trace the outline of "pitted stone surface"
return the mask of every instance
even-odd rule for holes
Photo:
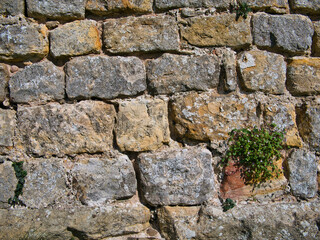
[[[1,147],[12,147],[15,134],[16,120],[16,113],[14,110],[10,110],[0,109],[0,153],[2,152],[1,149]]]
[[[0,208],[4,208],[9,207],[8,202],[9,198],[13,198],[15,194],[14,192],[16,188],[16,185],[18,181],[15,175],[15,172],[13,167],[12,166],[12,162],[8,161],[4,161],[3,163],[0,163]]]
[[[59,155],[81,153],[86,152],[91,153],[102,152],[108,150],[112,146],[113,138],[112,132],[114,127],[115,115],[115,110],[113,106],[99,101],[83,101],[76,104],[65,104],[61,105],[57,103],[53,103],[42,106],[31,106],[33,107],[21,106],[18,107],[18,132],[19,138],[17,145],[29,152],[40,156],[47,155]]]
[[[0,14],[3,15],[15,15],[24,14],[25,10],[25,1],[23,0],[1,0],[0,5]]]
[[[221,70],[220,74],[221,84],[222,86],[224,91],[228,92],[236,90],[238,80],[237,77],[237,73],[236,66],[237,68],[236,52],[232,50],[229,48],[219,48],[215,50],[217,54],[220,59],[221,63]]]
[[[26,103],[34,101],[46,101],[64,99],[65,84],[64,77],[65,75],[63,71],[57,67],[52,63],[48,61],[44,61],[42,62],[33,64],[16,73],[9,81],[10,95],[11,100],[18,103]]]
[[[314,29],[315,33],[314,31],[313,47],[313,52],[314,56],[319,57],[320,57],[320,21],[316,21],[315,23],[314,21]]]
[[[113,53],[151,52],[160,51],[175,51],[179,50],[179,38],[178,27],[174,17],[163,15],[156,16],[131,17],[115,19],[107,19],[104,23],[104,33],[103,40],[106,51]]]
[[[310,51],[311,46],[312,42],[312,38],[314,31],[313,26],[311,21],[308,17],[300,15],[271,15],[263,13],[258,13],[253,16],[252,22],[253,26],[253,38],[254,44],[260,47],[270,49],[274,51],[281,51],[286,52],[290,54],[302,54]]]
[[[57,58],[62,57],[68,57],[81,55],[93,53],[98,53],[101,49],[101,45],[100,34],[97,27],[97,23],[92,20],[82,20],[80,21],[75,21],[64,25],[55,29],[50,32],[50,51],[53,57]]]
[[[149,85],[156,94],[172,94],[176,92],[182,92],[192,90],[206,90],[217,87],[219,83],[220,69],[219,59],[215,55],[192,56],[188,56],[168,54],[164,54],[163,56],[157,59],[148,61],[147,66],[147,74]]]
[[[183,8],[187,7],[194,8],[202,8],[200,7],[207,8],[211,7],[220,8],[224,8],[224,9],[228,8],[231,3],[232,3],[232,0],[173,0],[169,1],[167,0],[155,0],[155,4],[156,8],[161,10],[177,8]]]
[[[66,68],[66,72],[67,76],[66,81],[66,90],[68,97],[73,99],[76,98],[80,99],[83,98],[87,99],[93,97],[104,99],[112,99],[121,96],[133,96],[145,90],[146,88],[146,74],[145,67],[142,61],[136,57],[118,57],[96,56],[86,56],[82,57],[76,58],[67,63]]]
[[[262,10],[267,12],[276,13],[288,13],[289,11],[289,7],[288,0],[244,0],[240,1],[243,3],[247,3],[250,8],[254,10]]]
[[[7,87],[8,85],[9,79],[9,75],[8,66],[0,63],[0,102],[3,102],[5,100],[8,93]]]
[[[193,205],[200,204],[208,199],[214,188],[212,161],[212,157],[209,150],[198,148],[185,148],[181,149],[167,149],[163,151],[148,153],[143,153],[139,155],[138,160],[139,175],[140,177],[143,197],[151,206],[166,205]]]
[[[290,0],[292,10],[300,13],[311,14],[319,14],[320,12],[320,0]]]

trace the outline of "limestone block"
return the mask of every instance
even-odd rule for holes
[[[132,151],[136,152],[143,151],[156,150],[164,144],[169,142],[169,131],[168,116],[167,103],[164,101],[159,99],[137,98],[130,100],[124,100],[119,102],[119,109],[116,130],[116,141],[121,151]]]
[[[55,29],[50,32],[50,51],[53,57],[57,58],[62,57],[68,57],[81,55],[93,53],[98,53],[101,49],[101,45],[100,34],[98,30],[96,22],[92,20],[83,20],[81,21],[75,21],[64,25]]]
[[[81,202],[87,205],[92,206],[104,204],[109,200],[122,199],[132,197],[136,192],[137,184],[135,174],[132,163],[127,156],[114,151],[115,152],[110,152],[105,156],[79,157],[71,169],[70,174],[71,181],[73,190],[75,191],[77,196]]]
[[[16,120],[16,112],[13,110],[8,110],[0,109],[0,152],[1,154],[4,150],[5,152],[5,147],[13,147],[13,142],[15,134]]]
[[[242,79],[242,83],[247,90],[252,91],[261,91],[266,93],[277,94],[283,94],[285,89],[286,75],[286,63],[283,56],[265,51],[256,50],[252,50],[241,53],[238,58],[238,63]]]
[[[215,50],[221,62],[221,70],[220,77],[222,86],[224,91],[228,92],[236,90],[238,80],[237,79],[237,73],[236,66],[237,68],[236,52],[232,50],[229,48],[217,48]]]
[[[258,125],[258,118],[256,115],[257,102],[249,96],[241,95],[221,95],[211,92],[200,93],[191,93],[175,96],[172,99],[171,109],[170,109],[174,123],[173,128],[180,137],[203,141],[218,141],[227,139],[230,131],[235,128],[239,129],[240,128]]]
[[[288,13],[289,11],[289,7],[288,0],[243,0],[240,2],[245,3],[247,3],[250,8],[254,10],[257,10],[274,13]]]
[[[48,35],[46,26],[42,24],[38,24],[23,18],[15,17],[6,18],[0,17],[0,60],[11,61],[37,60],[41,59],[47,55],[49,51]]]
[[[320,1],[318,0],[290,0],[291,4],[291,7],[294,12],[308,14],[312,14],[310,15],[316,14],[320,14]]]
[[[296,57],[288,61],[288,72],[287,87],[291,94],[297,96],[309,95],[313,95],[320,94],[320,58]]]
[[[131,13],[140,14],[151,13],[152,11],[153,0],[129,0],[125,1],[113,0],[87,0],[86,6],[86,10],[98,15],[105,15],[121,13]]]
[[[3,15],[15,15],[24,14],[25,12],[25,1],[23,0],[2,0],[0,3],[0,14]]]
[[[40,19],[48,19],[67,20],[84,19],[85,15],[85,0],[40,0],[42,1],[34,0],[26,0],[28,16],[33,18]]]
[[[211,88],[215,88],[219,85],[220,68],[219,59],[213,55],[191,56],[176,55],[170,54],[165,54],[161,57],[147,62],[147,74],[149,85],[156,94],[172,94],[176,92],[181,92],[193,90],[200,90],[204,91]]]
[[[314,34],[313,45],[313,50],[314,56],[320,57],[320,21],[316,21],[315,23],[314,21],[314,32],[315,30]]]
[[[143,198],[152,206],[167,205],[195,205],[200,204],[207,200],[214,189],[214,180],[212,164],[212,158],[211,153],[207,149],[195,148],[185,148],[181,149],[173,149],[160,151],[149,153],[143,153],[138,156],[138,166],[141,184]]]
[[[291,154],[288,160],[289,176],[289,182],[293,193],[296,197],[305,198],[303,199],[315,197],[318,188],[317,183],[317,168],[318,162],[317,162],[315,154],[303,149],[295,149]]]
[[[310,51],[310,49],[312,42],[312,37],[314,32],[312,23],[310,19],[305,16],[292,14],[290,15],[270,15],[263,13],[258,13],[253,16],[252,22],[253,24],[253,38],[254,44],[259,47],[281,52],[286,52],[290,54],[303,54]]]
[[[173,0],[169,1],[167,0],[155,0],[155,5],[157,9],[162,10],[177,8],[182,8],[186,7],[195,8],[202,8],[200,7],[206,8],[211,7],[220,8],[224,8],[224,9],[228,8],[231,3],[232,3],[232,0]]]
[[[3,163],[0,163],[0,208],[9,207],[8,203],[8,199],[14,197],[15,193],[14,192],[16,188],[16,185],[18,181],[15,175],[15,172],[12,166],[12,162],[8,161],[4,161]]]
[[[18,107],[18,131],[19,139],[16,144],[28,152],[41,156],[46,155],[59,155],[81,153],[85,152],[92,153],[107,151],[112,146],[113,140],[113,132],[115,117],[115,110],[113,106],[97,101],[83,101],[76,104],[65,104],[61,105],[57,103],[53,103],[42,106],[31,106],[33,107],[21,106]]]
[[[153,16],[131,17],[115,19],[107,19],[104,23],[104,38],[103,36],[104,45],[107,51],[113,53],[149,52],[162,51],[172,51],[179,50],[179,38],[178,27],[174,17],[163,15],[156,15],[158,16]]]
[[[33,64],[27,67],[13,75],[9,81],[10,95],[11,100],[18,103],[26,103],[34,101],[47,101],[63,99],[64,97],[64,89],[65,85],[64,78],[65,75],[63,71],[57,67],[52,63],[46,60],[42,62]]]
[[[9,81],[9,74],[8,67],[4,64],[0,63],[0,102],[3,102],[8,94],[7,86]]]
[[[246,19],[240,18],[236,21],[236,14],[220,14],[212,16],[204,16],[194,17],[186,19],[188,25],[181,29],[182,36],[189,44],[201,47],[209,47],[226,46],[234,48],[239,48],[250,45],[252,41],[250,22],[251,17],[250,16]]]
[[[313,150],[320,152],[320,106],[315,105],[313,106],[309,105],[305,105],[300,108],[297,109],[297,121],[299,132],[302,138],[311,148]]]
[[[93,97],[104,99],[112,99],[121,96],[133,96],[145,90],[146,90],[146,74],[145,67],[142,61],[136,57],[118,57],[96,56],[85,56],[76,58],[67,63],[66,68],[66,72],[67,76],[66,81],[66,91],[69,98],[83,98],[87,99]]]

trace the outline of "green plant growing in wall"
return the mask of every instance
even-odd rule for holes
[[[13,205],[11,206],[20,205],[24,205],[22,201],[19,198],[20,195],[22,195],[25,181],[25,177],[27,176],[27,172],[24,170],[23,169],[23,161],[19,161],[21,162],[14,162],[13,161],[12,166],[14,169],[16,177],[18,180],[18,184],[17,182],[16,188],[14,192],[15,194],[13,198],[9,198],[8,200],[8,204]]]
[[[233,206],[234,208],[236,204],[235,203],[232,199],[228,198],[223,202],[222,206],[223,210],[223,212],[225,212],[233,208]]]
[[[231,6],[231,11],[232,13],[234,9],[236,13],[236,19],[237,21],[240,17],[241,15],[245,20],[247,17],[249,12],[253,11],[252,10],[248,5],[247,3],[239,2],[238,1],[237,5],[235,5]]]

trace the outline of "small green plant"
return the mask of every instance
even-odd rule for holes
[[[271,123],[271,126],[267,129],[262,128],[258,130],[255,126],[252,130],[246,129],[234,129],[229,133],[230,137],[228,141],[230,145],[225,157],[224,157],[222,161],[226,166],[231,160],[240,169],[242,178],[244,179],[246,184],[258,185],[269,180],[273,177],[279,177],[280,172],[279,168],[275,165],[275,161],[279,160],[281,156],[280,152],[283,148],[282,144],[284,137],[283,133],[276,131],[276,125]]]
[[[223,212],[225,212],[233,208],[233,206],[234,208],[236,204],[235,203],[232,199],[228,198],[223,202],[222,206],[223,210]]]
[[[253,11],[252,10],[248,5],[249,4],[240,2],[236,5],[231,7],[231,11],[235,10],[236,12],[236,19],[237,21],[240,17],[241,15],[245,20],[247,17],[249,12]]]
[[[22,201],[19,198],[20,195],[22,195],[25,181],[25,177],[27,176],[27,172],[24,170],[23,169],[23,161],[19,161],[21,162],[14,162],[13,161],[12,166],[14,169],[16,177],[18,180],[18,184],[17,182],[16,188],[14,192],[15,194],[13,198],[9,198],[8,200],[8,204],[13,205],[11,206],[20,205],[24,205]]]

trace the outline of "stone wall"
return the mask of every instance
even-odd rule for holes
[[[110,239],[320,239],[320,207],[318,191],[320,164],[320,0],[244,0],[252,9],[247,18],[237,17],[232,8],[236,1],[229,0],[0,0],[0,220],[0,239]],[[282,171],[280,177],[255,188],[243,184],[240,177],[231,170],[222,169],[220,162],[225,153],[228,133],[233,129],[267,126],[274,122],[285,135],[284,143],[286,147],[278,164]],[[11,207],[7,200],[13,197],[18,182],[12,163],[22,161],[26,175],[20,206]],[[227,197],[236,201],[236,207],[226,212],[222,212],[222,203]]]

